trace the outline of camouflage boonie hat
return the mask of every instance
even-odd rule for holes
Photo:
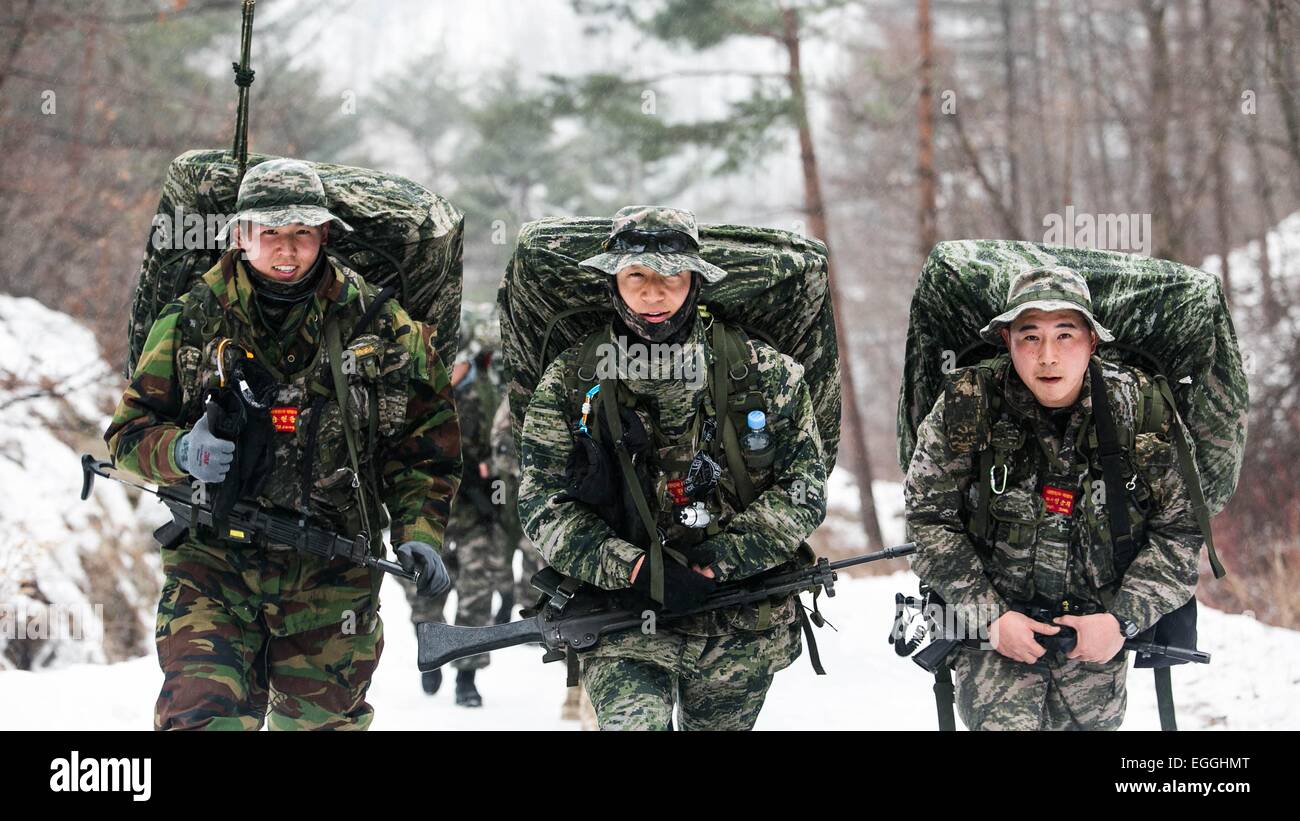
[[[270,227],[278,227],[294,223],[315,226],[332,221],[348,232],[353,228],[330,211],[322,182],[310,164],[300,160],[283,158],[266,161],[248,169],[239,187],[236,206],[237,212],[222,228],[217,238],[225,238],[232,225],[242,221],[250,221]]]
[[[605,246],[608,251],[582,261],[581,266],[614,275],[625,266],[635,263],[643,265],[665,276],[674,276],[684,271],[698,271],[709,284],[719,282],[727,275],[724,270],[704,260],[699,254],[700,241],[695,215],[690,211],[659,206],[630,206],[619,210],[614,217],[611,232]],[[630,231],[654,233],[675,232],[690,240],[694,250],[679,252],[651,251],[636,252],[611,250],[611,245],[617,236]]]
[[[1046,312],[1065,310],[1076,310],[1083,314],[1096,333],[1101,343],[1114,341],[1114,335],[1093,317],[1090,291],[1084,278],[1076,272],[1062,266],[1037,268],[1022,272],[1014,278],[1009,289],[1005,311],[996,317],[980,331],[981,339],[995,345],[1002,344],[1000,330],[1011,325],[1024,312],[1035,309]]]

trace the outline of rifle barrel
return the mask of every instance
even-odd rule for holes
[[[834,562],[829,564],[830,569],[836,570],[877,561],[904,557],[916,552],[916,547],[914,543],[905,543],[905,544],[880,551]]]

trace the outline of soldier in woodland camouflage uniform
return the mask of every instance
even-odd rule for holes
[[[690,366],[714,362],[713,318],[697,310],[702,281],[717,282],[727,274],[701,258],[694,214],[666,208],[628,207],[616,214],[605,252],[582,263],[607,275],[616,318],[593,339],[604,357],[619,362],[617,378],[600,377],[605,402],[616,395],[625,406],[618,423],[627,432],[642,427],[646,437],[635,471],[665,545],[659,569],[664,607],[679,611],[703,600],[719,582],[745,578],[795,559],[801,543],[825,517],[823,449],[801,365],[758,340],[745,343],[736,370],[756,372],[756,397],[764,405],[771,452],[745,451],[745,474],[758,494],[746,508],[740,500],[739,479],[727,469],[704,503],[714,525],[706,530],[688,528],[681,515],[681,480],[687,466],[715,441],[704,433],[731,421],[714,412],[712,371]],[[582,680],[603,729],[671,729],[674,710],[681,729],[752,729],[775,673],[791,664],[802,648],[793,597],[778,603],[731,608],[612,636],[582,658]],[[542,376],[527,411],[522,436],[522,474],[519,509],[524,529],[550,565],[563,573],[607,590],[634,589],[650,600],[655,591],[656,561],[649,543],[633,543],[619,536],[598,509],[571,496],[565,468],[578,445],[579,397],[571,396],[568,377],[578,371],[584,343],[559,355]],[[647,373],[631,364],[656,345],[676,346]],[[602,407],[580,421],[609,427]],[[608,481],[623,484],[617,461]]]
[[[269,376],[269,467],[257,483],[237,486],[248,500],[350,537],[366,529],[376,552],[383,549],[378,534],[390,521],[397,555],[405,569],[420,569],[424,595],[440,593],[450,582],[439,557],[449,506],[460,479],[459,435],[448,375],[435,351],[433,329],[411,319],[395,301],[386,301],[364,328],[359,321],[378,293],[354,272],[330,263],[321,249],[330,221],[351,230],[329,211],[321,182],[308,163],[275,159],[248,169],[239,191],[233,248],[187,293],[161,310],[105,437],[118,467],[160,484],[191,482],[197,493],[238,478],[230,464],[253,457],[214,435],[204,411],[206,395],[247,370]],[[379,574],[341,560],[328,561],[260,537],[249,545],[226,541],[199,525],[162,547],[163,583],[156,630],[159,661],[165,676],[154,714],[157,729],[258,729],[269,711],[271,729],[366,729],[374,713],[364,697],[384,644],[377,597]],[[341,378],[347,409],[339,408],[335,376]],[[327,352],[337,342],[339,363]]]
[[[508,505],[505,492],[492,470],[491,422],[502,391],[497,367],[492,363],[500,340],[490,306],[462,307],[460,344],[451,379],[460,425],[464,473],[447,528],[448,562],[457,596],[456,625],[484,626],[493,622],[491,609],[492,593],[501,589],[506,596],[510,570],[506,549],[508,539],[502,520]],[[455,703],[469,707],[483,706],[475,683],[476,671],[490,664],[490,655],[485,653],[453,661],[457,672]],[[412,623],[443,622],[446,594],[431,599],[419,595],[411,583],[404,583],[412,609]],[[435,694],[441,685],[441,669],[422,673],[422,686],[428,694]]]
[[[1188,601],[1195,591],[1201,535],[1175,455],[1167,415],[1156,431],[1138,432],[1143,395],[1150,395],[1150,377],[1137,370],[1092,359],[1098,343],[1112,341],[1112,334],[1094,319],[1087,283],[1076,272],[1058,267],[1029,270],[1012,281],[1005,310],[980,332],[986,342],[1007,344],[1010,352],[979,366],[956,371],[920,428],[905,484],[907,524],[918,549],[912,563],[919,577],[986,634],[996,652],[961,648],[953,658],[959,715],[970,729],[1115,729],[1121,724],[1125,708],[1127,660],[1122,643]],[[1127,513],[1138,552],[1126,571],[1116,566],[1093,412],[1090,359],[1099,363],[1120,441],[1129,443],[1125,476],[1132,500]],[[1035,636],[1058,634],[1061,624],[1078,630],[1078,646],[1067,654],[1046,650]],[[1048,624],[1016,610],[1029,603],[1057,614]],[[987,518],[977,515],[983,493],[987,499]]]

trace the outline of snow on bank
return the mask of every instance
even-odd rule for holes
[[[930,677],[908,660],[899,659],[887,643],[895,591],[914,592],[917,580],[909,573],[842,580],[834,598],[822,597],[822,610],[839,630],[821,629],[817,635],[827,677],[815,676],[805,656],[776,677],[756,728],[764,730],[815,729],[936,729]],[[491,665],[477,675],[486,706],[476,710],[455,707],[449,670],[442,690],[431,698],[422,693],[415,664],[415,643],[405,599],[391,583],[384,594],[386,646],[368,698],[376,710],[375,730],[578,729],[578,724],[558,719],[565,691],[563,663],[542,665],[537,647],[516,647],[494,653]],[[1172,673],[1181,729],[1300,729],[1300,709],[1293,695],[1300,684],[1300,633],[1270,627],[1245,616],[1225,614],[1202,607],[1200,648],[1214,654],[1211,666],[1181,665]],[[153,656],[111,665],[78,665],[61,670],[36,673],[13,671],[0,673],[0,729],[150,729],[152,706],[162,679]],[[1152,675],[1144,670],[1131,672],[1125,729],[1158,730]]]
[[[0,668],[33,668],[118,659],[147,650],[156,591],[156,551],[146,546],[132,505],[122,488],[101,480],[90,500],[81,502],[80,448],[104,449],[98,438],[106,422],[104,410],[115,402],[117,381],[101,357],[93,334],[71,317],[49,309],[34,300],[0,295],[0,606]]]

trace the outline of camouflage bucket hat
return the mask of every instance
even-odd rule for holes
[[[1090,291],[1084,277],[1072,270],[1058,266],[1037,268],[1019,273],[1013,280],[1008,293],[1006,309],[980,331],[981,339],[994,345],[1002,344],[1000,330],[1011,325],[1024,312],[1035,309],[1046,312],[1065,310],[1079,311],[1087,319],[1101,342],[1110,342],[1114,340],[1113,334],[1093,317]]]
[[[295,223],[314,226],[333,221],[346,231],[353,231],[352,227],[330,211],[322,182],[310,163],[293,159],[274,159],[259,164],[248,169],[240,185],[236,204],[237,212],[222,228],[217,238],[226,238],[231,226],[242,221],[252,221],[266,226],[277,227]]]
[[[704,260],[699,254],[700,242],[696,216],[690,211],[657,206],[630,206],[619,210],[614,218],[609,238],[605,245],[606,252],[581,261],[581,266],[614,275],[625,266],[635,263],[643,265],[665,276],[674,276],[684,271],[698,271],[709,284],[719,282],[727,275],[724,270]]]

